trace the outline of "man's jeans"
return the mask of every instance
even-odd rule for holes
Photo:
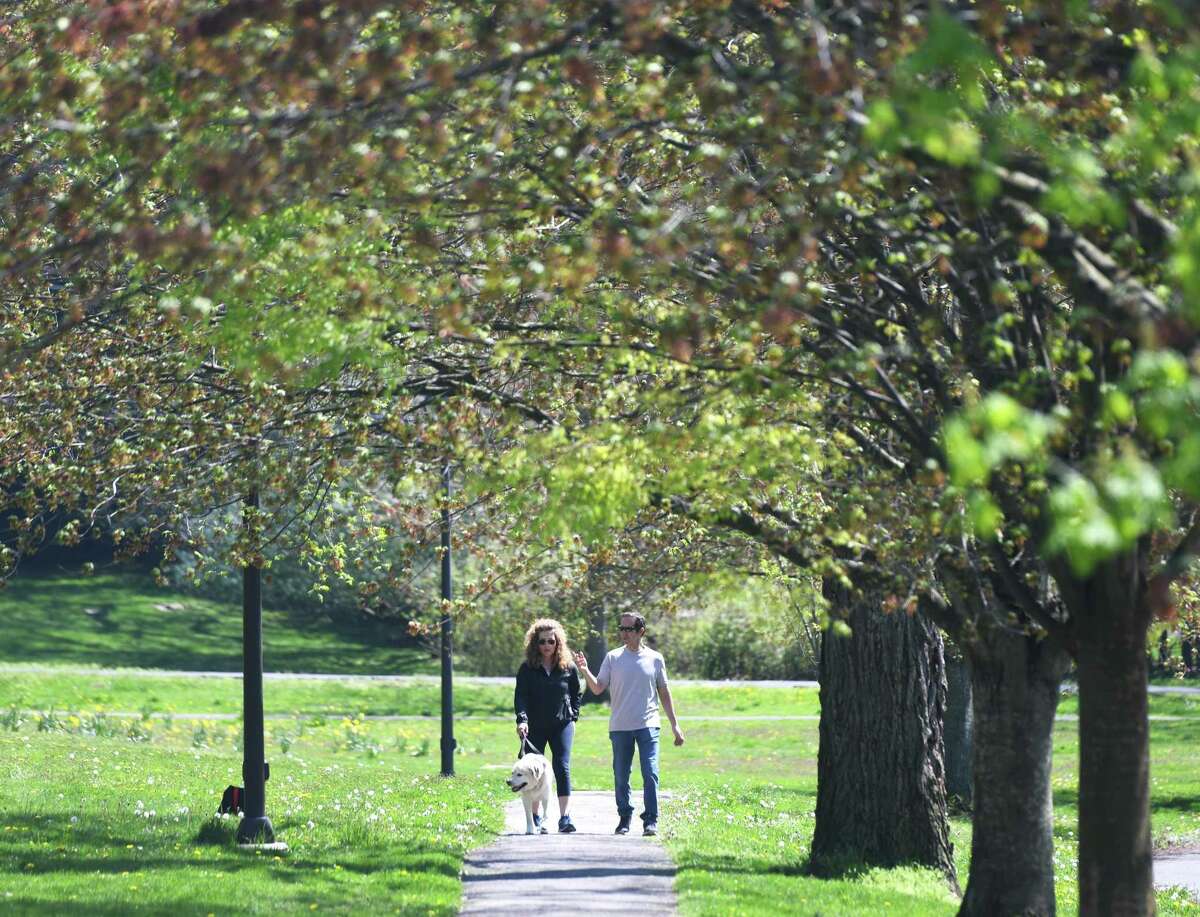
[[[638,749],[643,786],[644,812],[642,818],[645,823],[657,823],[658,807],[657,793],[659,781],[659,738],[660,730],[657,726],[635,730],[610,732],[613,754],[613,765],[617,810],[620,817],[632,817],[630,781],[635,741]]]

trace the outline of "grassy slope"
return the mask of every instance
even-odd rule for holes
[[[241,670],[241,608],[157,588],[149,578],[127,573],[79,577],[49,578],[17,577],[0,594],[0,661],[220,671]],[[425,654],[397,646],[398,632],[395,627],[332,623],[326,619],[269,609],[264,611],[264,657],[269,671],[407,674],[434,671],[436,663]]]
[[[459,722],[458,779],[452,785],[427,777],[437,769],[437,720],[387,722],[305,717],[268,722],[269,812],[294,853],[283,861],[242,859],[226,848],[197,842],[223,785],[235,781],[240,762],[236,721],[99,721],[61,709],[41,733],[33,720],[0,735],[0,760],[14,763],[11,776],[0,775],[0,901],[19,913],[232,912],[242,904],[233,882],[245,882],[253,907],[287,914],[317,909],[453,913],[461,854],[499,824],[500,778],[516,751],[511,725],[490,719]],[[686,746],[663,750],[663,782],[675,797],[666,807],[663,838],[678,862],[681,906],[685,914],[778,914],[781,908],[796,914],[951,914],[956,904],[936,876],[916,870],[880,870],[832,882],[803,876],[815,798],[816,722],[693,722]],[[1153,724],[1155,842],[1200,844],[1200,721]],[[1074,913],[1076,725],[1063,721],[1057,729],[1055,779],[1061,912]],[[580,789],[608,789],[611,779],[603,708],[588,708],[579,730],[572,769]],[[971,826],[957,819],[954,828],[960,877],[965,880]],[[1172,915],[1196,912],[1183,899],[1163,892],[1159,912]],[[13,699],[0,684],[0,710]],[[137,800],[156,815],[137,815]]]

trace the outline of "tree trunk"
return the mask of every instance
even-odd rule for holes
[[[973,754],[973,712],[970,673],[965,659],[957,653],[946,655],[947,703],[945,722],[946,784],[948,795],[968,807],[972,804],[973,780],[972,758]]]
[[[1081,915],[1149,915],[1155,912],[1149,801],[1149,739],[1146,643],[1148,619],[1137,584],[1145,583],[1135,559],[1120,557],[1100,568],[1086,583],[1076,583],[1075,593],[1085,606],[1070,609],[1080,622],[1078,662],[1080,755],[1079,774],[1079,893]]]
[[[593,568],[589,568],[588,577],[588,587],[591,598],[589,613],[589,628],[583,651],[592,672],[599,672],[601,664],[609,649],[607,631],[609,624],[609,613],[607,601],[603,593],[603,589]],[[608,690],[596,696],[584,686],[583,697],[583,704],[606,702],[609,698]]]
[[[959,915],[1023,915],[1034,917],[1055,914],[1053,812],[1051,774],[1054,719],[1063,678],[1070,666],[1068,654],[1044,640],[992,627],[976,635],[968,649],[975,729],[973,831],[969,880]]]
[[[869,583],[862,593],[850,593],[832,580],[825,581],[825,594],[835,612],[844,610],[853,635],[844,638],[827,631],[822,640],[820,683],[821,712],[816,821],[809,866],[816,875],[831,875],[852,866],[923,865],[941,870],[957,888],[948,828],[942,727],[946,688],[941,634],[927,620],[900,611],[884,615],[880,605],[885,591]]]

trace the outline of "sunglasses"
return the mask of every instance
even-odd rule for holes
[[[633,632],[639,629],[637,626],[631,626],[619,625],[618,630],[622,632]]]
[[[555,645],[557,642],[556,638],[550,638],[548,639],[539,639],[538,641],[539,645]]]

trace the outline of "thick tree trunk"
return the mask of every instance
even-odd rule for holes
[[[1130,596],[1130,584],[1140,579],[1131,574],[1127,557],[1103,567],[1078,593],[1088,606],[1071,610],[1080,619],[1078,657],[1080,754],[1079,777],[1079,887],[1081,915],[1149,915],[1155,912],[1149,801],[1149,741],[1146,640],[1148,618],[1138,596]]]
[[[942,727],[946,691],[942,639],[927,620],[900,612],[885,615],[881,609],[882,591],[871,588],[854,595],[829,579],[824,589],[834,611],[845,612],[853,635],[843,638],[827,632],[822,639],[820,685],[821,710],[816,819],[809,869],[825,876],[856,865],[887,866],[911,863],[937,868],[956,886],[947,815]]]
[[[948,795],[966,806],[972,805],[973,791],[973,713],[970,674],[966,661],[958,652],[946,654],[947,694],[947,706],[945,720],[946,783]]]
[[[976,636],[969,649],[968,667],[971,679],[975,730],[973,831],[969,880],[959,915],[1026,915],[1030,917],[1055,914],[1051,769],[1054,719],[1062,680],[1069,667],[1069,656],[1045,640],[992,627]]]

